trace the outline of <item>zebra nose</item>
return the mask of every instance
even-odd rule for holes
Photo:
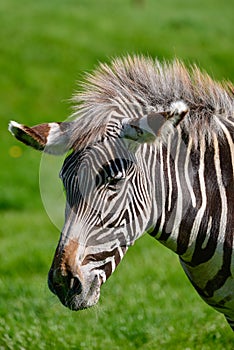
[[[72,277],[70,280],[70,290],[75,294],[80,294],[82,291],[82,286],[80,280],[76,277]]]
[[[73,295],[77,295],[81,294],[82,290],[82,285],[78,277],[73,275],[69,270],[66,275],[61,274],[61,273],[62,272],[58,270],[56,273],[53,269],[50,269],[48,276],[48,284],[49,288],[52,292],[53,293],[58,296],[62,303],[66,306],[68,301]]]

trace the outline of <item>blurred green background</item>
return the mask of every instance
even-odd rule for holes
[[[0,93],[0,140],[1,144],[0,199],[0,349],[127,349],[233,349],[233,336],[222,315],[214,311],[203,303],[192,288],[179,265],[177,257],[146,235],[132,247],[114,274],[103,287],[99,305],[92,309],[75,313],[65,309],[47,288],[47,275],[59,236],[59,231],[50,221],[41,202],[39,187],[39,170],[41,155],[14,140],[7,131],[8,122],[12,119],[30,125],[51,121],[64,121],[72,111],[69,99],[77,87],[76,82],[82,80],[82,72],[89,72],[101,61],[109,62],[111,58],[129,53],[145,54],[154,57],[170,59],[177,57],[184,60],[186,64],[194,62],[204,69],[215,79],[233,79],[234,68],[233,59],[234,39],[233,0],[165,0],[161,1],[147,0],[83,0],[79,1],[71,0],[0,0]]]

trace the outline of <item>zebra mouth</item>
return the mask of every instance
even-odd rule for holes
[[[74,311],[83,310],[91,307],[95,305],[99,301],[100,295],[100,288],[102,283],[103,283],[101,279],[96,275],[93,280],[89,286],[85,286],[85,285],[78,289],[74,288],[76,286],[74,286],[69,290],[65,299],[61,300],[61,298],[59,297],[62,303],[71,310]]]

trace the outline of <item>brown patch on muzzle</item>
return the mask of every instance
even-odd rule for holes
[[[79,275],[80,278],[80,272],[77,266],[76,260],[77,252],[79,246],[78,242],[74,240],[70,240],[70,242],[61,250],[58,245],[56,250],[52,265],[52,269],[55,270],[59,270],[62,275],[65,276],[70,273],[73,275]]]
[[[82,280],[83,280],[81,272],[76,261],[77,253],[79,245],[77,241],[71,239],[68,244],[62,250],[58,244],[55,254],[51,268],[48,275],[48,285],[51,291],[59,297],[63,304],[65,304],[65,299],[68,293],[80,293],[82,289]]]

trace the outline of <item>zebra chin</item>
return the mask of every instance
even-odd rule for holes
[[[91,307],[97,304],[99,300],[100,296],[100,286],[101,286],[97,275],[91,284],[91,285],[84,288],[83,288],[81,293],[79,294],[75,291],[68,292],[68,294],[65,299],[62,300],[60,299],[61,302],[72,311],[77,311],[86,309]]]
[[[59,299],[62,304],[66,307],[73,311],[83,310],[91,307],[97,304],[99,300],[100,296],[100,288],[103,282],[103,280],[99,273],[94,274],[92,277],[90,275],[88,281],[81,282],[78,277],[68,276],[60,276],[60,280],[56,282],[53,279],[54,271],[50,270],[48,278],[48,284],[49,288]]]

